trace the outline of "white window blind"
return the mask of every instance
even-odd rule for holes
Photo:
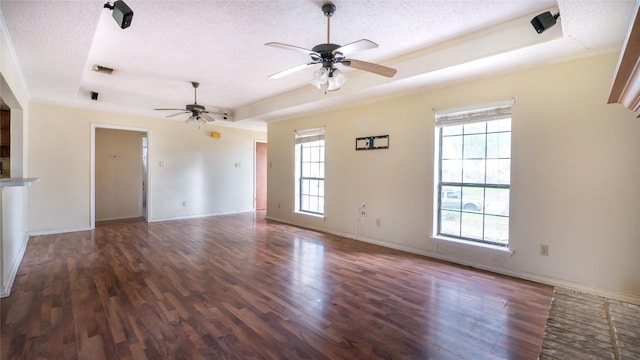
[[[507,119],[511,118],[512,113],[511,109],[515,99],[510,99],[505,101],[490,104],[486,104],[462,108],[451,109],[436,111],[435,114],[436,127],[450,126],[498,120]]]
[[[309,129],[303,130],[295,131],[295,144],[299,144],[312,142],[324,139],[325,130],[324,126],[320,128]]]

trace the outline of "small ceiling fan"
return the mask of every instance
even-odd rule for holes
[[[311,65],[322,64],[322,67],[315,72],[311,83],[320,89],[324,89],[330,91],[338,90],[346,80],[346,76],[335,67],[335,63],[388,77],[392,77],[396,74],[397,70],[389,67],[364,61],[348,58],[349,55],[355,52],[375,48],[379,45],[367,39],[363,39],[341,46],[330,42],[330,18],[335,13],[336,7],[333,3],[326,3],[322,6],[322,10],[327,19],[327,43],[319,44],[310,49],[300,47],[277,42],[271,42],[264,44],[267,46],[295,51],[304,53],[310,56],[311,62],[304,63],[279,72],[268,77],[272,79],[277,79],[306,68]]]
[[[208,122],[212,122],[216,120],[216,118],[224,120],[228,120],[228,113],[223,112],[209,111],[202,105],[197,104],[197,88],[201,85],[197,82],[191,82],[194,89],[194,104],[187,104],[184,109],[168,108],[158,108],[153,110],[163,111],[170,110],[179,112],[166,116],[167,117],[172,117],[184,114],[191,114],[191,116],[185,120],[186,123],[191,124],[195,124],[199,126],[206,124]]]

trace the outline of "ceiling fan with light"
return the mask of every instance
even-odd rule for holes
[[[187,104],[184,109],[170,108],[157,108],[153,110],[164,111],[170,110],[173,111],[180,111],[165,117],[172,117],[184,114],[191,114],[191,116],[185,120],[186,123],[200,126],[216,120],[228,120],[228,113],[224,112],[210,111],[206,110],[205,106],[197,104],[197,88],[201,85],[197,82],[191,82],[194,89],[194,104]]]
[[[311,61],[293,67],[279,72],[268,77],[272,79],[277,79],[306,68],[311,65],[320,64],[323,66],[314,72],[314,76],[310,83],[319,88],[330,91],[339,90],[342,85],[346,82],[346,76],[334,66],[338,64],[362,70],[388,77],[392,77],[396,74],[397,70],[389,67],[364,61],[348,58],[349,55],[355,52],[375,48],[379,46],[375,43],[367,39],[363,39],[341,46],[330,42],[330,18],[335,13],[336,7],[333,3],[326,3],[322,6],[322,10],[327,19],[327,43],[319,44],[310,49],[300,47],[277,42],[271,42],[264,44],[267,46],[302,52],[311,57]]]

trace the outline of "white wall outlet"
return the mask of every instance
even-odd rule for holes
[[[544,256],[548,256],[549,254],[549,246],[546,244],[541,244],[540,247],[540,255]]]
[[[361,208],[360,209],[360,213],[361,217],[365,217],[366,215],[366,205],[363,201]]]

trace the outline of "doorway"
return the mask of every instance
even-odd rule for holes
[[[131,220],[149,222],[150,217],[149,148],[149,132],[145,129],[141,129],[100,125],[92,125],[91,188],[91,229],[95,228],[95,222]]]
[[[267,206],[267,143],[256,141],[255,146],[255,210],[266,210]]]

